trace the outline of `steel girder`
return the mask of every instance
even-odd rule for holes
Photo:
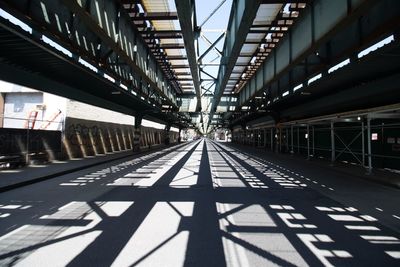
[[[196,22],[195,0],[175,0],[178,15],[184,41],[191,72],[193,80],[193,84],[196,92],[197,102],[196,111],[201,111],[201,98],[200,79],[200,75],[198,66],[197,61],[197,54],[198,46],[197,39],[198,31]]]
[[[243,45],[246,39],[247,34],[249,31],[261,3],[260,0],[249,1],[243,0],[233,0],[232,7],[228,25],[226,38],[223,50],[223,56],[219,70],[215,90],[215,96],[212,103],[210,115],[210,121],[212,121],[213,116],[220,101],[220,99],[228,82],[228,80],[234,67]]]
[[[311,2],[307,9],[292,28],[264,62],[254,76],[248,80],[246,85],[240,93],[240,105],[246,105],[257,95],[263,91],[267,91],[271,103],[281,99],[284,92],[294,93],[294,86],[302,84],[305,88],[307,80],[319,73],[327,74],[329,68],[348,57],[353,62],[357,61],[357,51],[368,45],[372,41],[396,29],[399,24],[398,16],[400,15],[398,2],[391,0],[380,1],[374,0],[344,0],[332,1],[316,0]]]
[[[392,43],[346,66],[345,68],[335,71],[334,75],[331,75],[307,86],[304,90],[307,94],[296,93],[292,98],[286,98],[273,104],[264,111],[270,112],[277,111],[278,118],[275,122],[283,123],[298,120],[304,120],[318,116],[327,115],[342,112],[348,112],[357,109],[367,109],[390,104],[396,104],[400,98],[400,93],[398,86],[400,79],[398,72],[400,68],[400,62],[396,59],[400,53],[400,39],[395,39]],[[234,124],[236,117],[232,116],[230,119]],[[239,120],[245,118],[238,116]]]
[[[118,1],[93,0],[69,1],[56,0],[52,1],[48,0],[38,1],[26,0],[28,1],[1,1],[0,5],[3,9],[35,28],[35,34],[44,35],[53,41],[70,50],[76,60],[80,58],[88,62],[103,72],[112,75],[116,82],[122,82],[132,89],[136,89],[136,93],[149,100],[154,97],[176,107],[175,94],[172,84],[168,81],[148,48],[126,13]]]
[[[145,42],[138,36],[138,32],[128,28],[127,25],[133,27],[129,17],[122,13],[123,9],[119,4],[105,3],[101,3],[105,0],[96,0],[94,5],[97,8],[84,8],[83,4],[81,5],[75,0],[61,0],[61,2],[79,18],[81,22],[85,24],[89,29],[121,59],[130,66],[135,73],[162,96],[169,101],[171,105],[176,106],[176,102],[172,100],[170,95],[167,95],[159,85],[158,82],[159,77],[154,77],[154,75],[149,75],[148,69],[142,67],[137,63],[137,59],[133,58],[129,52],[130,50],[125,47],[127,43],[133,43],[134,46],[146,46]],[[115,16],[114,18],[108,18],[106,14],[105,16],[104,22],[99,11],[99,6],[106,5],[109,13]],[[90,7],[93,5],[90,0],[86,0],[86,7]],[[152,55],[147,51],[146,59],[148,62]],[[111,24],[113,29],[109,31],[109,19]],[[133,36],[133,40],[129,40],[129,37]],[[114,35],[113,37],[112,30],[114,30]],[[161,75],[161,73],[157,73],[157,75]],[[105,22],[106,25],[102,25]]]

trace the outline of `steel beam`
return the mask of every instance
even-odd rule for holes
[[[180,43],[164,43],[166,44],[161,44],[156,47],[158,47],[164,49],[183,49],[185,48],[184,44]]]
[[[85,9],[79,5],[78,1],[62,0],[61,2],[79,18],[81,22],[85,24],[100,40],[117,54],[119,58],[128,63],[128,64],[132,69],[135,72],[145,80],[152,87],[156,89],[159,95],[166,99],[171,105],[176,107],[176,104],[170,98],[158,85],[152,78],[147,75],[146,71],[137,65],[130,57],[120,46],[118,42],[113,38],[108,35],[104,29],[99,25],[91,14],[87,13]]]
[[[375,17],[373,9],[380,1],[374,0],[363,0],[348,6],[346,1],[332,1],[316,0],[311,2],[305,10],[288,32],[289,37],[281,40],[277,46],[269,56],[253,77],[248,81],[241,94],[241,105],[245,105],[249,101],[256,95],[258,91],[268,88],[272,84],[279,83],[279,80],[287,75],[294,68],[301,65],[309,56],[314,54],[324,48],[327,42],[339,34],[351,34],[345,29],[353,29],[352,25],[361,17],[371,17],[371,20],[378,21]],[[393,20],[393,11],[390,16],[383,18],[378,18],[382,25],[379,27],[376,21],[374,26],[378,30],[384,31],[386,28],[388,32],[391,27],[395,27],[396,23]],[[359,34],[361,40],[367,40],[371,38],[372,32],[365,31]],[[357,38],[357,43],[352,43],[346,44],[350,49],[354,49],[361,44]],[[256,77],[261,73],[265,75],[262,81]],[[334,55],[330,55],[329,60],[335,61]],[[305,80],[311,74],[306,71]],[[328,18],[323,14],[333,14]],[[270,73],[269,69],[277,69]],[[338,56],[344,56],[338,52]],[[390,1],[386,0],[388,6]],[[389,23],[392,18],[392,24]],[[330,12],[334,9],[334,13]],[[389,27],[385,27],[386,23]],[[297,84],[290,84],[292,86]]]
[[[198,62],[201,63],[203,57],[207,55],[211,50],[215,48],[215,47],[219,42],[225,35],[225,33],[222,33],[215,41],[215,42],[210,45],[203,53],[198,59]]]
[[[200,32],[200,37],[210,46],[214,44],[207,38],[203,32],[201,34]],[[217,58],[223,57],[222,56],[222,52],[214,46],[213,49],[216,54],[217,54]],[[225,34],[224,33],[226,34],[225,30],[224,32],[221,33]]]
[[[175,12],[148,12],[144,13],[141,13],[131,16],[132,13],[129,13],[129,15],[132,21],[152,20],[177,20],[178,18],[177,13]]]
[[[212,117],[216,109],[226,86],[229,78],[237,60],[241,49],[246,39],[247,34],[251,27],[261,2],[260,0],[249,1],[243,0],[235,0],[232,4],[232,8],[228,25],[228,29],[223,50],[223,54],[222,63],[219,69],[215,91],[215,97],[212,103],[210,115]]]
[[[222,0],[219,4],[204,20],[200,25],[199,28],[200,26],[200,28],[204,26],[204,25],[218,10],[226,1],[227,0]]]
[[[143,39],[147,40],[162,39],[181,39],[182,37],[182,35],[176,34],[165,35],[155,34],[145,34],[144,36],[143,34]],[[148,35],[150,36],[147,36]]]
[[[171,55],[166,57],[170,60],[186,60],[187,58],[187,56],[181,55]]]
[[[196,111],[201,111],[201,97],[200,78],[200,74],[197,62],[197,50],[198,42],[197,44],[198,32],[196,19],[195,0],[175,0],[176,7],[179,18],[179,21],[185,45],[187,55],[193,79],[194,86],[196,93],[197,98],[197,102]]]
[[[140,32],[142,33],[157,34],[164,35],[181,34],[182,34],[182,31],[180,30],[158,30],[150,28],[145,29],[147,30]]]
[[[178,65],[171,65],[170,68],[175,69],[186,69],[190,68],[190,66],[185,64],[182,64]]]

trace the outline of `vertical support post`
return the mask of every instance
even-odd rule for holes
[[[253,140],[254,140],[253,146],[256,147],[258,146],[258,130],[253,130],[253,138],[254,136]]]
[[[293,125],[291,125],[291,154],[295,153],[294,152],[294,132]]]
[[[256,147],[257,139],[257,133],[256,135],[257,130],[255,128],[253,131],[253,147]]]
[[[314,126],[312,126],[312,157],[315,157],[315,141],[314,134],[315,136]]]
[[[248,143],[249,141],[248,145],[250,146],[253,146],[253,138],[250,136],[253,134],[253,130],[252,128],[249,132],[249,138]]]
[[[266,150],[267,146],[267,129],[264,128],[264,147]]]
[[[148,130],[146,128],[145,130],[144,128],[143,133],[141,133],[141,137],[143,140],[142,144],[143,144],[144,147],[148,146],[149,142],[148,141],[148,132],[147,134]]]
[[[286,139],[285,137],[286,141],[286,154],[289,150],[289,138],[288,140],[289,136],[289,131],[287,127],[286,128]]]
[[[362,166],[365,167],[365,139],[364,132],[365,128],[364,121],[362,121],[361,124],[361,130],[362,146]]]
[[[241,132],[240,130],[241,136],[240,134],[241,138],[240,143],[243,144],[244,144],[244,140],[246,132],[246,129],[244,125],[242,123],[241,128]]]
[[[371,119],[369,118],[367,118],[367,130],[368,136],[367,140],[368,146],[368,174],[372,174],[372,155],[371,138],[371,127],[370,123]]]
[[[335,136],[334,127],[334,123],[332,120],[330,125],[331,139],[331,164],[334,164],[335,160]]]
[[[170,137],[169,133],[171,126],[170,124],[166,124],[164,131],[164,143],[165,145],[169,145],[170,143]]]
[[[311,159],[310,158],[310,137],[309,124],[307,124],[307,160]]]
[[[181,143],[181,132],[182,128],[180,127],[179,126],[178,139],[178,144]]]
[[[283,152],[282,151],[282,131],[281,127],[277,128],[279,129],[279,153]]]
[[[253,147],[256,147],[257,145],[257,131],[255,128],[253,131]]]
[[[274,149],[274,145],[273,142],[274,144],[274,139],[273,128],[270,129],[271,137],[270,139],[271,141],[270,147],[271,145],[271,150],[273,153]]]
[[[26,138],[26,156],[25,161],[26,159],[26,164],[29,165],[30,158],[29,153],[30,153],[29,151],[30,133],[29,129],[30,127],[30,118],[29,116],[28,121],[27,133]]]
[[[299,155],[300,153],[300,128],[298,125],[297,130],[297,151]]]
[[[133,144],[133,152],[137,152],[140,151],[140,147],[141,131],[141,126],[143,115],[139,114],[138,113],[135,117],[134,131]]]

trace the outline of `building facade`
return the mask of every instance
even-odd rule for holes
[[[61,137],[60,144],[55,151],[46,151],[50,159],[69,159],[100,155],[133,149],[134,129],[134,117],[72,100],[21,86],[0,81],[0,126],[4,129],[19,129],[29,131],[61,131]],[[146,149],[163,144],[166,133],[173,144],[178,141],[178,130],[172,127],[169,132],[165,132],[165,125],[150,121],[144,120],[141,128],[140,145],[141,149]],[[24,144],[26,137],[20,138],[21,145],[20,152],[29,151]],[[3,143],[8,141],[3,139]]]

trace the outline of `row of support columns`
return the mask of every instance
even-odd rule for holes
[[[143,115],[137,114],[135,117],[134,129],[133,146],[133,152],[137,152],[141,150],[142,129],[142,123]],[[171,143],[170,136],[170,131],[171,125],[167,124],[164,129],[163,132],[162,136],[163,142],[165,145],[169,145]],[[180,134],[181,136],[181,128],[179,128],[178,137],[178,143],[182,142],[181,141]]]
[[[292,154],[296,153],[300,155],[301,149],[306,152],[308,161],[315,156],[315,128],[313,124],[308,123],[306,124],[294,124],[277,127],[272,127],[257,129],[253,129],[249,130],[246,126],[242,126],[242,134],[238,135],[237,132],[233,140],[239,143],[246,144],[250,144],[254,146],[262,147],[270,150],[274,152],[283,152],[282,147],[286,151]],[[354,156],[358,160],[360,164],[366,168],[368,174],[372,174],[372,156],[371,133],[371,118],[367,117],[365,123],[364,119],[360,121],[360,133],[354,137],[352,141],[348,144],[345,143],[335,130],[335,121],[331,120],[329,124],[330,136],[330,141],[331,165],[334,165],[340,155],[347,152]],[[361,135],[361,160],[357,157],[357,153],[354,153],[350,147],[353,142],[360,137]],[[300,128],[306,129],[306,147],[300,147]],[[337,141],[341,142],[344,147],[342,150],[338,150]],[[367,145],[365,149],[365,131],[367,131]],[[295,147],[294,143],[295,139],[297,146]],[[290,140],[289,137],[289,131],[290,133]]]
[[[135,152],[140,151],[140,146],[141,132],[141,128],[142,120],[143,116],[138,115],[136,116],[135,117],[134,130],[133,147],[133,151]]]

